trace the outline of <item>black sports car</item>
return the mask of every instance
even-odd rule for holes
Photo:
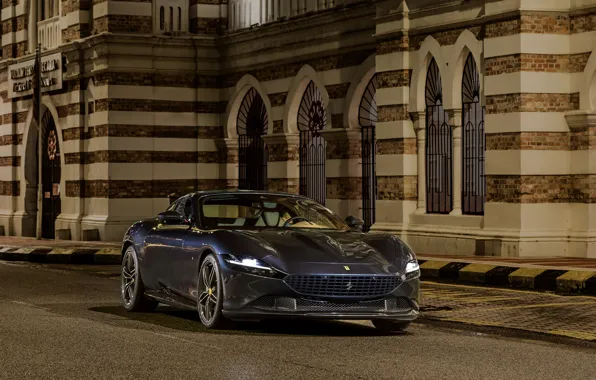
[[[197,309],[201,322],[208,328],[219,327],[228,320],[260,320],[268,318],[290,317],[371,320],[377,328],[387,331],[402,331],[417,317],[419,312],[419,282],[420,270],[414,253],[403,241],[391,234],[362,233],[362,221],[350,216],[345,222],[324,206],[302,196],[260,191],[211,191],[193,193],[180,197],[156,218],[137,222],[129,228],[123,240],[122,255],[121,297],[127,311],[147,311],[155,309],[159,301],[172,306]]]

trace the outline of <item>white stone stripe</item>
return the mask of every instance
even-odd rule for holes
[[[573,74],[565,73],[535,72],[517,72],[513,73],[489,76],[485,77],[485,96],[505,94],[530,93],[549,93],[554,94],[579,92],[581,88],[572,86],[578,84],[583,76],[583,73],[577,73]]]
[[[325,170],[327,178],[350,177],[358,177],[362,176],[362,160],[357,158],[351,159],[330,159],[326,160]]]
[[[515,150],[502,150],[500,151],[486,151],[485,162],[487,175],[565,175],[570,173],[570,151]]]
[[[2,35],[2,46],[5,46],[13,43],[17,43],[27,41],[27,30],[20,30],[16,32],[11,32]]]
[[[487,114],[485,118],[485,133],[499,133],[529,131],[530,132],[568,132],[569,129],[563,113],[553,112],[520,112],[516,113]]]
[[[278,161],[274,162],[268,162],[268,178],[272,179],[285,178],[299,178],[299,170],[298,161]]]
[[[585,32],[573,34],[570,37],[570,54],[579,54],[583,53],[592,52],[594,48],[594,40],[596,40],[596,31],[592,31],[588,32]]]
[[[400,138],[416,138],[416,134],[413,127],[411,120],[398,120],[400,121],[379,122],[377,123],[375,132],[377,140],[391,139]]]
[[[84,151],[89,152],[110,150],[111,151],[159,151],[182,152],[213,152],[215,155],[218,149],[213,139],[191,139],[169,138],[160,138],[157,145],[155,139],[148,137],[98,137],[84,141]],[[79,140],[64,141],[63,153],[79,152]]]
[[[323,43],[312,45],[307,45],[304,47],[265,54],[256,55],[252,54],[248,54],[236,57],[230,64],[233,65],[230,69],[235,70],[240,70],[245,67],[269,64],[267,63],[283,60],[295,60],[295,57],[313,55],[319,53],[326,53],[337,50],[337,42],[333,41],[334,42]],[[363,33],[363,34],[356,36],[350,37],[350,45],[357,46],[365,46],[370,45],[370,34]]]
[[[109,14],[114,15],[146,16],[152,16],[152,3],[143,2],[113,1],[107,1],[93,5],[93,14],[94,18],[98,18],[106,16]]]
[[[533,54],[570,54],[570,35],[543,34],[527,33],[485,39],[484,43],[485,49],[485,58],[495,57],[509,55],[524,53]]]
[[[343,200],[326,198],[325,203],[326,207],[332,210],[338,214],[342,218],[349,216],[355,216],[361,218],[362,214],[361,207],[362,209],[362,200],[358,199],[349,199]]]
[[[392,176],[413,175],[417,175],[417,155],[411,154],[393,154],[389,155],[376,155],[376,170],[377,176]]]
[[[399,70],[405,70],[410,69],[410,52],[393,52],[393,53],[378,55],[376,57],[376,73],[383,72]]]
[[[393,105],[400,104],[409,104],[409,97],[410,87],[394,87],[392,88],[378,88],[376,94],[377,106]]]
[[[190,7],[190,19],[198,17],[203,18],[227,18],[228,13],[227,12],[227,5],[211,4],[195,4]]]
[[[89,11],[85,10],[79,10],[77,11],[71,12],[65,15],[60,18],[60,26],[62,30],[66,29],[71,26],[81,24],[85,24],[89,23]]]
[[[161,125],[184,126],[218,126],[223,125],[219,114],[202,113],[198,114],[193,113],[173,112],[148,112],[126,111],[110,111],[108,117],[108,112],[97,112],[91,115],[90,120],[92,120],[91,125],[114,124],[145,125]]]

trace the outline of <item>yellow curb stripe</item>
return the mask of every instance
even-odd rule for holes
[[[491,270],[497,267],[496,265],[482,264],[470,264],[459,271],[460,277],[462,273],[472,273],[485,274]]]
[[[50,255],[70,255],[76,251],[73,249],[60,248],[56,248],[54,249],[47,254]]]
[[[427,261],[420,265],[421,270],[422,269],[433,270],[438,270],[444,267],[450,263],[451,262],[445,261],[438,261],[430,260],[432,261]]]
[[[569,337],[570,337],[578,339],[592,341],[596,340],[596,334],[587,332],[580,331],[558,330],[552,330],[547,332],[550,334]]]
[[[516,289],[508,288],[489,288],[482,286],[469,285],[459,284],[450,284],[426,280],[422,282],[422,292],[429,291],[424,289],[426,285],[427,286],[446,288],[454,288],[476,290],[482,290],[483,292],[500,293],[506,292],[510,293],[525,294],[535,294],[537,293],[529,290]],[[545,292],[539,292],[540,296],[547,297],[562,299],[568,298],[570,297],[557,294]],[[579,295],[572,297],[576,299],[594,300],[593,296]]]

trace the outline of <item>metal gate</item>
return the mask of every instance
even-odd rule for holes
[[[366,233],[375,222],[375,205],[377,193],[376,164],[376,144],[375,131],[377,120],[376,90],[378,86],[378,76],[375,74],[367,86],[360,104],[359,111],[359,123],[361,128],[362,138],[361,142],[362,152],[362,201],[363,229]]]
[[[266,108],[262,98],[254,88],[251,88],[245,96],[241,104],[237,119],[237,130],[239,141],[239,189],[258,190],[267,190],[267,176],[268,148],[262,136],[267,134],[268,124],[268,117]]]
[[[462,82],[462,99],[463,107],[462,114],[463,136],[462,142],[463,160],[462,210],[464,214],[475,215],[482,215],[484,211],[484,205],[486,194],[485,167],[485,134],[484,130],[485,110],[480,101],[480,79],[476,63],[470,52],[465,65]]]
[[[42,141],[42,238],[48,239],[55,239],[55,222],[57,217],[61,212],[60,185],[61,174],[60,155],[60,148],[56,126],[52,116],[49,111],[46,111],[41,122],[43,140]]]
[[[426,193],[427,213],[449,214],[452,210],[452,132],[449,122],[449,117],[443,106],[442,83],[439,69],[433,57],[428,69],[425,94],[426,100]]]
[[[299,190],[300,194],[308,197],[325,205],[326,197],[326,176],[325,172],[326,150],[326,142],[319,132],[324,129],[326,122],[326,114],[321,94],[314,82],[311,81],[307,87],[299,107],[297,120],[300,138],[299,143],[300,148],[299,167],[299,173],[300,177]]]

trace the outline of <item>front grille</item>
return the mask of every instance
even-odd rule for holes
[[[287,285],[299,294],[317,297],[378,297],[386,295],[394,291],[398,286],[400,282],[398,276],[358,276],[336,275],[290,275],[284,280]]]
[[[406,313],[412,310],[413,308],[409,301],[403,297],[369,301],[353,302],[337,302],[319,301],[288,297],[264,296],[253,302],[252,306],[258,309],[277,311],[302,312],[378,312]]]

